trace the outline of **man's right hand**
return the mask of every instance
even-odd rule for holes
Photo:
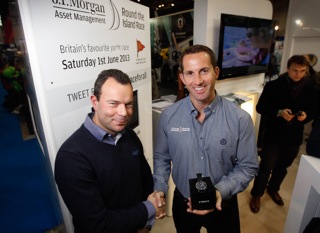
[[[290,109],[282,109],[280,113],[280,116],[287,121],[291,121],[295,116]]]
[[[148,200],[153,203],[154,206],[156,210],[156,219],[161,219],[165,217],[166,216],[165,211],[165,202],[164,193],[161,191],[157,192],[154,192],[149,195],[147,200]]]

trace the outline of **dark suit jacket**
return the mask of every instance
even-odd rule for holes
[[[289,78],[287,73],[285,73],[276,80],[267,82],[260,97],[256,108],[257,112],[261,114],[264,119],[264,124],[262,138],[263,143],[276,143],[294,145],[301,145],[303,138],[304,123],[305,124],[313,119],[316,113],[317,105],[316,90],[310,81],[311,80],[305,78],[304,85],[300,92],[296,96],[292,96],[288,80]],[[277,117],[277,114],[280,109],[287,109],[285,108],[291,109],[293,113],[299,111],[305,111],[308,117],[302,122],[298,121],[295,117],[292,121],[288,122],[281,117]]]

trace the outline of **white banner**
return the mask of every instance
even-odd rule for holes
[[[95,79],[102,70],[113,68],[121,69],[130,76],[134,89],[138,91],[138,112],[139,124],[135,129],[144,146],[147,159],[152,167],[152,139],[151,76],[149,9],[143,6],[127,0],[92,0],[88,1],[80,0],[18,0],[25,41],[18,37],[19,42],[26,46],[31,70],[27,83],[35,85],[27,88],[31,101],[34,117],[37,121],[36,126],[40,139],[52,167],[54,163],[56,154],[61,145],[83,122],[87,113],[91,111],[90,95],[91,95]],[[61,204],[66,226],[68,232],[72,231],[71,219],[65,206]]]

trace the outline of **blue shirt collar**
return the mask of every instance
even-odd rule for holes
[[[124,131],[120,132],[118,132],[116,136],[113,136],[94,123],[92,119],[94,115],[94,112],[92,112],[87,115],[85,120],[84,123],[84,127],[88,129],[89,131],[97,140],[102,141],[109,144],[113,144],[115,145],[122,136]]]
[[[220,101],[221,97],[221,96],[218,95],[216,91],[215,90],[216,94],[216,95],[213,101],[206,107],[205,112],[211,111],[214,112],[214,110]],[[198,115],[198,111],[197,110],[194,106],[190,98],[190,96],[188,97],[189,99],[189,105],[188,103],[190,111],[188,112],[191,114],[195,114],[196,117]]]

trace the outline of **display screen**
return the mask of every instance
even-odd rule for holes
[[[128,128],[129,127],[133,129],[137,127],[138,125],[139,127],[139,119],[138,102],[138,90],[135,90],[133,93],[133,115],[132,115],[130,120],[128,124]]]
[[[219,42],[218,65],[221,69],[219,78],[222,79],[253,74],[259,73],[263,73],[267,71],[270,58],[271,48],[274,36],[274,31],[272,25],[272,20],[225,14],[221,14],[220,35]]]

